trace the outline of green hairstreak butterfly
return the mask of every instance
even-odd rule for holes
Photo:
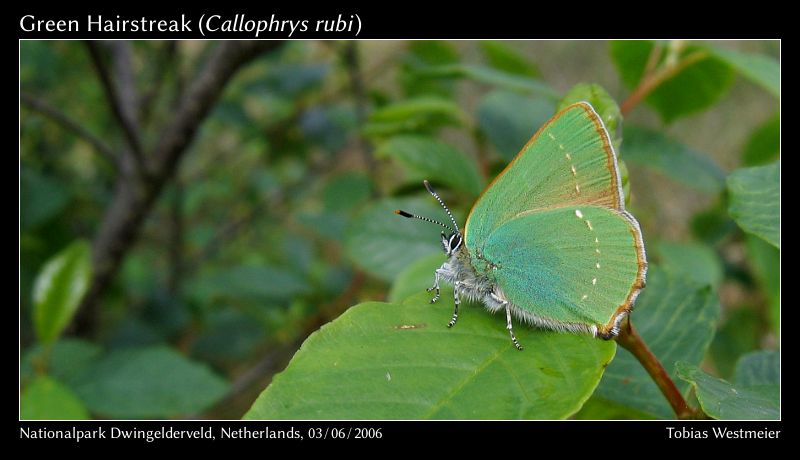
[[[626,211],[616,156],[602,121],[589,103],[579,102],[562,110],[540,128],[514,159],[484,191],[472,208],[462,232],[448,208],[426,180],[424,185],[449,215],[452,227],[436,220],[399,210],[396,214],[437,224],[450,231],[441,233],[441,242],[448,259],[435,273],[432,304],[440,298],[439,285],[442,280],[453,285],[455,309],[449,327],[455,326],[461,299],[478,300],[491,312],[504,311],[510,336],[515,346],[522,349],[513,332],[512,317],[529,324],[552,330],[589,334],[608,340],[618,334],[621,321],[630,311],[645,282],[647,263],[640,227],[636,219]]]

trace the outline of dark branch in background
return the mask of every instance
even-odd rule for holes
[[[104,61],[98,42],[94,41],[87,41],[86,43],[96,71],[103,87],[114,116],[117,120],[124,134],[137,168],[139,172],[146,175],[148,171],[146,165],[142,149],[135,109],[139,106],[136,100],[130,57],[130,44],[126,42],[116,42],[113,46],[114,68],[120,88],[115,84]]]
[[[141,102],[141,117],[142,125],[146,126],[150,119],[150,117],[156,104],[155,103],[162,89],[170,69],[172,69],[177,52],[178,41],[170,41],[163,44],[157,55],[154,63],[155,69],[155,75],[152,82],[142,95]]]
[[[72,132],[86,141],[114,168],[118,168],[118,159],[113,150],[100,139],[67,115],[44,101],[22,90],[20,96],[21,103],[33,110],[51,119],[66,129]]]
[[[166,182],[173,176],[180,159],[190,145],[196,133],[232,76],[245,64],[263,52],[278,48],[283,42],[271,41],[228,41],[217,45],[182,97],[173,118],[163,131],[155,147],[147,157],[151,159],[149,175],[120,175],[113,198],[107,208],[101,224],[93,242],[93,277],[79,310],[77,324],[78,333],[85,336],[94,336],[99,300],[116,274],[123,257],[133,244],[145,219]]]
[[[360,129],[366,123],[368,103],[364,87],[364,82],[361,70],[358,42],[353,41],[349,41],[344,44],[343,57],[346,68],[348,72],[351,89],[355,103],[356,119],[357,125]],[[375,169],[376,165],[373,156],[373,148],[369,141],[364,138],[359,132],[357,138],[364,163],[370,176],[374,177]]]

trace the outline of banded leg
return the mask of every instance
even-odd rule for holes
[[[452,328],[455,324],[457,320],[458,316],[458,310],[460,302],[459,293],[459,289],[462,282],[456,281],[454,285],[454,312],[452,318],[448,324],[448,328]]]
[[[435,291],[435,295],[430,301],[431,305],[432,304],[439,300],[440,296],[440,285],[439,287],[440,279],[440,275],[438,268],[435,272],[435,279],[433,287],[426,288],[427,292]]]
[[[507,319],[507,328],[511,337],[512,341],[517,349],[521,351],[524,349],[519,343],[513,331],[512,324],[512,320],[511,313],[508,301],[505,301],[505,308]]]

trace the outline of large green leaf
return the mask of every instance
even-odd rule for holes
[[[735,374],[737,379],[735,385],[710,375],[691,364],[680,362],[676,366],[680,377],[690,383],[694,387],[697,398],[704,412],[715,419],[766,420],[780,419],[780,390],[778,370],[778,352],[756,352],[745,356],[740,361]]]
[[[92,412],[111,417],[133,417],[140,418],[173,416],[198,412],[208,407],[222,397],[227,389],[227,383],[203,364],[189,360],[175,350],[162,346],[133,348],[110,352],[85,370],[76,380],[73,387]]]
[[[407,219],[395,214],[395,210],[400,209],[436,219],[448,218],[431,197],[425,199],[417,198],[387,199],[367,206],[354,217],[346,232],[345,245],[347,253],[354,263],[371,274],[387,281],[391,281],[406,267],[421,257],[442,251],[439,233],[444,229],[415,219]]]
[[[376,151],[376,155],[394,158],[401,163],[409,175],[409,179],[413,180],[419,183],[424,179],[428,179],[435,184],[439,183],[460,190],[477,197],[483,189],[484,184],[474,160],[454,147],[428,136],[410,135],[399,135],[391,138],[380,145]]]
[[[622,147],[626,161],[631,164],[639,165],[653,169],[675,181],[704,192],[711,193],[718,193],[724,188],[724,171],[718,166],[706,155],[695,151],[687,146],[667,137],[660,132],[627,124],[623,127],[623,138],[624,142]]]
[[[687,277],[700,285],[707,284],[718,287],[724,277],[724,267],[718,254],[708,245],[696,242],[682,242],[660,241],[655,246],[656,252],[663,266],[677,273],[682,273]]]
[[[758,237],[749,234],[746,242],[748,262],[760,287],[765,294],[768,304],[768,319],[772,330],[776,337],[780,335],[780,283],[781,279],[780,250]]]
[[[539,69],[532,63],[527,60],[505,42],[487,40],[478,42],[480,49],[487,60],[490,66],[498,70],[511,74],[520,75],[535,78],[542,76]]]
[[[719,314],[720,307],[716,293],[708,286],[699,285],[684,277],[651,265],[646,286],[636,303],[631,317],[632,323],[651,350],[674,379],[676,375],[673,370],[675,362],[681,360],[696,364],[700,363],[712,339]],[[666,400],[653,381],[632,354],[622,351],[608,368],[604,377],[596,392],[598,397],[631,407],[641,412],[661,418],[674,418],[675,416]],[[685,393],[689,390],[687,385],[677,382],[680,390]]]
[[[681,60],[695,54],[703,57],[681,68],[678,72],[661,82],[645,99],[646,103],[655,109],[666,123],[709,107],[727,93],[733,81],[734,71],[727,63],[703,48],[691,45],[680,48],[679,41],[665,45],[667,50],[663,52],[658,66],[680,65]],[[626,86],[633,89],[640,83],[654,47],[656,43],[649,41],[612,41],[611,46],[611,56]],[[675,55],[674,59],[665,57],[671,54]]]
[[[501,89],[541,96],[553,100],[559,97],[558,93],[545,83],[537,79],[510,73],[485,66],[465,64],[446,64],[425,69],[422,75],[431,78],[463,78],[493,86]]]
[[[72,319],[89,285],[92,273],[91,258],[91,251],[89,243],[83,240],[77,240],[47,261],[39,273],[34,284],[33,293],[34,310],[33,317],[35,328],[40,341],[47,344],[54,342]]]
[[[742,160],[745,166],[753,166],[766,164],[779,159],[780,153],[780,116],[776,112],[772,117],[753,131],[750,136],[745,147]]]
[[[399,304],[371,302],[358,305],[308,338],[287,367],[259,397],[244,418],[253,419],[550,419],[567,417],[579,409],[595,388],[607,364],[614,356],[615,344],[585,336],[541,331],[519,325],[514,329],[525,350],[517,351],[506,332],[504,318],[491,315],[476,306],[464,305],[457,325],[451,330],[446,325],[452,313],[452,299],[444,299],[431,306],[428,293],[422,293]]]
[[[744,53],[730,49],[717,47],[709,48],[714,55],[731,66],[742,75],[768,91],[776,97],[780,97],[780,65],[777,59],[763,54]]]
[[[79,398],[68,388],[53,378],[44,375],[36,378],[22,391],[20,403],[20,419],[25,420],[86,420],[90,418],[88,411]]]
[[[742,229],[761,238],[780,249],[780,161],[768,165],[756,167],[739,169],[730,174],[727,180],[727,184],[730,197],[729,213]]]
[[[542,125],[554,114],[555,106],[551,101],[527,97],[517,93],[495,90],[482,97],[477,110],[477,117],[480,129],[495,148],[506,160],[511,160]]]
[[[403,133],[426,132],[432,132],[441,127],[449,125],[459,125],[466,119],[458,105],[448,99],[431,96],[421,96],[408,99],[379,108],[372,113],[362,131],[366,136],[379,138]]]

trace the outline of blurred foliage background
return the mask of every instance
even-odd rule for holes
[[[679,372],[687,391],[700,380],[691,371],[733,381],[738,359],[756,350],[777,350],[779,341],[779,274],[778,191],[779,129],[778,42],[471,42],[384,41],[340,42],[95,42],[22,41],[20,45],[20,321],[22,418],[240,418],[309,334],[360,301],[402,298],[411,266],[439,251],[438,229],[400,219],[391,212],[398,207],[434,217],[440,212],[421,186],[422,178],[432,180],[461,221],[480,192],[563,101],[587,99],[602,111],[627,167],[630,208],[641,222],[651,262],[672,276],[687,280],[722,306],[706,341],[695,351],[698,368]],[[601,389],[578,416],[598,418],[669,416],[655,408],[621,409],[612,389]]]

